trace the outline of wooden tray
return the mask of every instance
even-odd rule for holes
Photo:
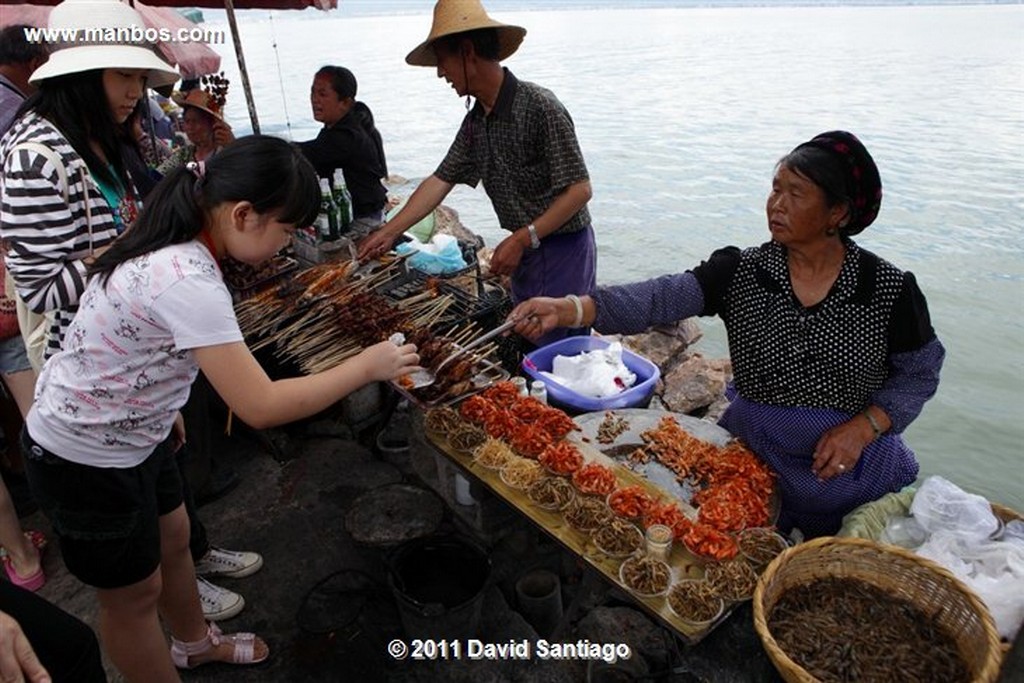
[[[690,435],[718,446],[723,446],[733,439],[731,433],[716,424],[684,414],[665,411],[642,409],[617,409],[586,413],[573,418],[582,431],[570,434],[568,438],[574,442],[588,444],[594,447],[623,467],[630,469],[662,490],[688,503],[696,491],[694,483],[689,481],[680,482],[673,471],[653,459],[643,465],[628,461],[628,455],[644,444],[641,433],[656,428],[663,417],[670,416]],[[627,421],[630,426],[610,443],[605,444],[598,441],[598,430],[607,413]],[[777,488],[772,494],[769,503],[770,520],[773,525],[778,519],[781,501]]]
[[[461,453],[450,447],[445,436],[424,428],[427,439],[434,447],[462,469],[472,475],[569,550],[582,558],[614,584],[620,586],[645,611],[688,643],[695,644],[727,618],[739,602],[727,602],[723,614],[709,625],[699,627],[682,620],[671,611],[665,596],[643,597],[632,592],[620,582],[619,569],[623,559],[608,557],[594,544],[588,533],[579,532],[568,524],[560,511],[546,510],[530,500],[525,492],[508,486],[500,479],[500,472],[474,464],[471,456]],[[653,496],[667,499],[674,496],[656,484],[624,466],[595,447],[596,443],[589,443],[580,438],[587,436],[587,429],[592,429],[595,436],[598,422],[587,428],[592,419],[582,421],[584,432],[573,437],[586,462],[598,462],[612,468],[621,486],[641,485]],[[695,557],[680,541],[674,541],[669,559],[674,581],[703,577],[705,560]],[[694,435],[712,434],[720,445],[731,438],[727,431],[709,423],[703,423],[710,431],[702,429]],[[679,507],[689,518],[695,518],[697,512],[686,501],[678,500]],[[647,418],[654,419],[653,426],[664,413],[656,411],[630,410],[630,414],[650,413]],[[690,420],[701,422],[690,417],[683,426],[688,428]]]

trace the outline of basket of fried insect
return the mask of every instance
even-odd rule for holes
[[[787,682],[842,681],[988,682],[996,679],[1000,665],[999,637],[992,618],[982,601],[946,569],[901,548],[863,539],[823,537],[786,550],[769,564],[758,583],[753,600],[754,624],[766,650],[780,674]]]

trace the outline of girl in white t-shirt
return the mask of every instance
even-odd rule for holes
[[[109,657],[129,681],[178,681],[174,666],[185,668],[212,661],[255,663],[268,657],[267,645],[252,634],[224,635],[203,620],[188,543],[188,523],[182,502],[180,480],[172,455],[184,435],[180,409],[200,368],[233,412],[253,427],[264,428],[315,414],[368,382],[388,380],[407,373],[419,363],[415,346],[382,342],[330,370],[311,376],[271,381],[245,345],[217,261],[226,255],[253,265],[270,258],[289,242],[296,227],[311,224],[320,208],[316,172],[293,145],[273,137],[253,136],[238,140],[210,160],[173,171],[154,191],[134,226],[98,258],[63,347],[44,367],[23,437],[29,479],[42,509],[53,522],[67,569],[99,591],[101,637]],[[170,658],[157,611],[173,634]]]

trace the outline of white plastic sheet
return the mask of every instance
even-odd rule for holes
[[[1003,533],[993,538],[1000,529],[1000,523],[983,497],[967,493],[942,477],[934,476],[927,478],[915,496],[911,509],[915,520],[930,533],[924,543],[914,550],[917,554],[932,560],[950,570],[985,602],[1001,635],[1011,641],[1024,620],[1024,530],[1019,522],[1011,522]]]
[[[584,396],[603,398],[616,395],[633,386],[636,381],[636,375],[629,370],[622,360],[622,346],[620,342],[613,342],[608,347],[585,352],[572,356],[556,355],[552,362],[552,371],[540,373],[577,393]]]

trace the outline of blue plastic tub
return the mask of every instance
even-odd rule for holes
[[[584,352],[608,347],[611,343],[600,336],[571,336],[540,348],[526,355],[522,363],[523,371],[532,378],[543,380],[546,384],[548,397],[550,403],[577,413],[626,408],[645,407],[650,399],[660,375],[659,368],[649,360],[624,348],[622,358],[627,368],[637,376],[634,386],[616,395],[600,398],[582,395],[541,374],[542,370],[550,373],[555,356],[574,356]]]

